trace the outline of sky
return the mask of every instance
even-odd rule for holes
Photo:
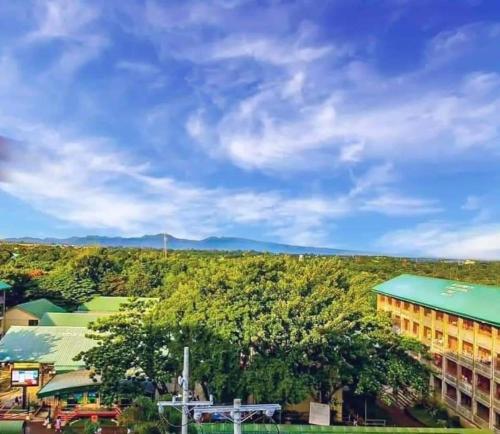
[[[210,236],[233,236],[311,246],[323,246],[395,254],[500,260],[500,3],[495,0],[362,0],[252,1],[241,0],[185,1],[0,0],[0,238],[22,236],[122,235],[129,236],[167,232],[178,237],[198,239]]]

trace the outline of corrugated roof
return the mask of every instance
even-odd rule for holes
[[[279,433],[286,434],[290,433],[297,434],[301,434],[308,433],[313,434],[317,433],[326,434],[332,433],[337,434],[341,433],[352,434],[370,433],[391,434],[401,433],[442,434],[491,434],[491,431],[487,429],[467,428],[442,428],[420,427],[391,427],[357,426],[342,426],[338,425],[322,426],[313,425],[275,424],[262,424],[246,423],[242,425],[242,433],[252,433],[256,434]],[[198,433],[221,434],[232,433],[232,424],[222,423],[204,423],[202,424],[192,424]]]
[[[31,326],[11,326],[5,335],[0,341],[0,362],[27,362],[54,363],[56,371],[64,371],[75,370],[84,367],[83,362],[73,360],[76,355],[93,347],[96,345],[96,341],[85,336],[88,331],[85,327],[32,326]]]
[[[500,287],[474,284],[450,280],[404,274],[378,285],[374,288],[376,292],[388,295],[402,300],[411,302],[464,317],[498,326],[500,326]]]
[[[5,282],[1,280],[0,281],[0,290],[7,290],[11,289],[11,286]]]
[[[56,305],[49,300],[44,298],[42,298],[19,304],[12,308],[17,308],[35,316],[35,317],[40,318],[47,312],[67,312],[64,308]]]
[[[123,304],[127,303],[134,299],[130,297],[120,297],[102,296],[98,296],[93,298],[88,302],[84,303],[78,307],[78,311],[91,311],[114,312],[118,312]],[[155,298],[140,297],[136,298],[136,300],[146,301],[159,300]]]
[[[72,312],[68,313],[52,312],[47,312],[41,317],[39,324],[41,326],[54,326],[77,327],[88,327],[89,323],[97,321],[99,318],[106,317],[112,314],[112,312]]]
[[[53,396],[60,393],[78,390],[83,390],[95,387],[101,383],[100,376],[98,376],[91,378],[91,372],[87,370],[78,370],[72,372],[57,374],[47,383],[43,386],[37,394],[40,397]]]

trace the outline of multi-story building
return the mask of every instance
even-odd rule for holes
[[[11,289],[11,286],[9,285],[5,282],[1,280],[0,281],[0,337],[2,336],[4,327],[5,308],[6,298],[6,292]]]
[[[461,417],[463,422],[484,428],[489,428],[500,434],[500,287],[471,284],[462,282],[410,275],[402,275],[374,287],[377,294],[377,308],[388,313],[392,319],[395,330],[419,340],[428,346],[431,354],[431,361],[427,362],[432,372],[431,387],[436,395],[444,402],[451,412]]]

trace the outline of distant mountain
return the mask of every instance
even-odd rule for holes
[[[224,237],[211,237],[200,240],[196,240],[182,239],[167,235],[167,245],[168,249],[179,250],[206,250],[229,251],[250,251],[276,253],[299,254],[336,255],[357,255],[366,253],[330,248],[299,246],[269,242],[258,241],[244,238]],[[105,247],[126,247],[163,249],[163,234],[157,234],[155,235],[146,235],[139,237],[117,237],[95,236],[91,235],[82,237],[58,238],[37,238],[25,237],[4,239],[8,242],[38,244],[47,244],[81,246],[93,245],[97,245]]]

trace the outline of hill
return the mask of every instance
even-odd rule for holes
[[[318,247],[300,246],[270,242],[258,241],[249,239],[233,237],[210,237],[200,240],[194,240],[177,238],[171,235],[167,235],[167,248],[174,250],[207,250],[230,251],[250,251],[276,253],[299,254],[338,255],[359,255],[364,253],[354,251],[330,248]],[[59,238],[38,238],[26,237],[5,239],[5,241],[19,243],[80,246],[97,245],[105,247],[128,247],[162,249],[164,242],[164,234],[156,234],[137,237],[111,237],[90,235],[81,237]]]

